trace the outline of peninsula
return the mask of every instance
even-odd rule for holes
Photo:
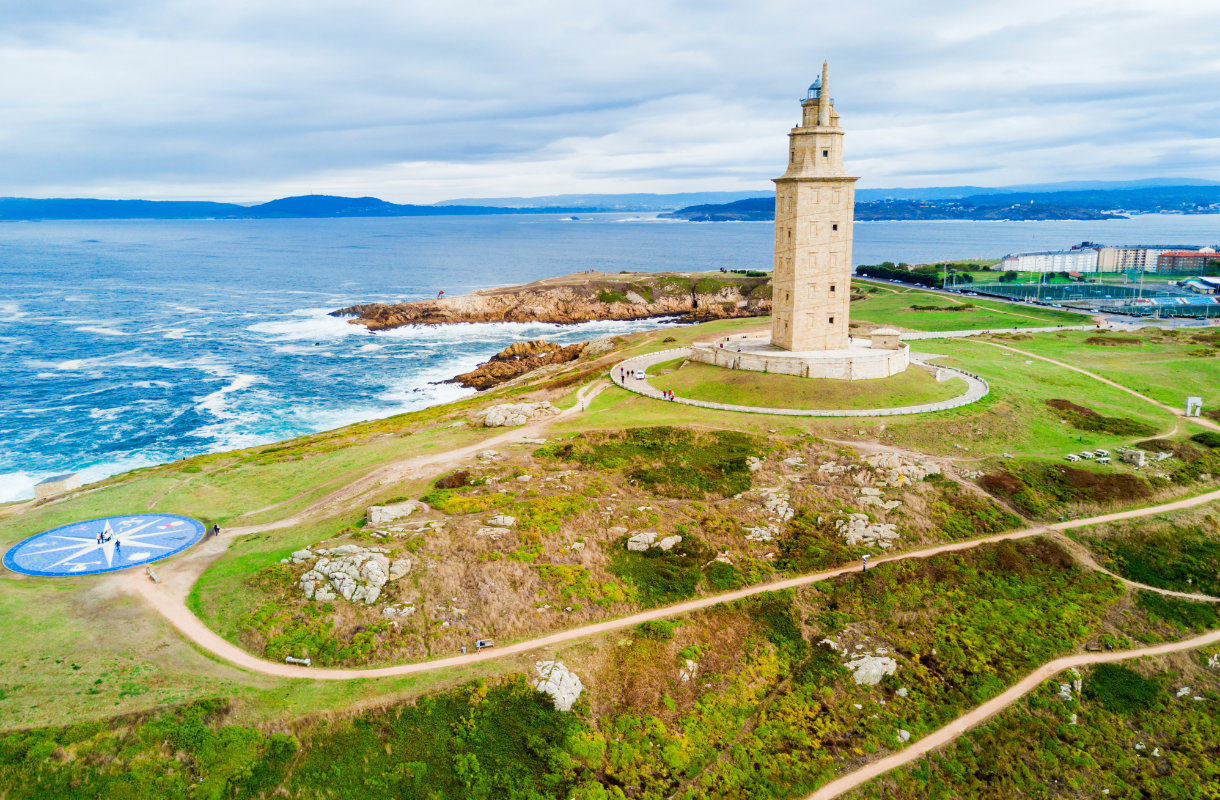
[[[465,295],[397,304],[370,303],[347,307],[332,312],[333,316],[354,318],[349,321],[375,331],[405,326],[482,322],[539,322],[569,324],[603,320],[629,320],[668,317],[690,322],[769,315],[771,307],[771,286],[767,273],[752,271],[739,273],[578,273],[526,284],[481,290]]]

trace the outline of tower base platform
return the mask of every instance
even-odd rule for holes
[[[707,343],[693,344],[690,356],[691,360],[730,369],[744,370],[812,378],[826,378],[842,380],[861,380],[886,378],[905,371],[910,363],[910,350],[908,344],[900,343],[896,349],[874,347],[869,340],[851,337],[848,349],[821,351],[790,351],[771,345],[770,336],[738,336]]]

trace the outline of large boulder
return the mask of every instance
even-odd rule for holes
[[[486,427],[512,427],[524,425],[533,420],[540,419],[559,414],[560,410],[556,408],[549,402],[542,401],[533,403],[518,403],[494,405],[478,413],[472,420],[476,424]]]
[[[367,523],[373,526],[384,525],[409,516],[417,509],[418,505],[413,500],[389,505],[368,507],[366,514]]]
[[[533,683],[536,689],[552,697],[556,710],[569,711],[578,699],[584,688],[579,678],[560,661],[541,661],[536,663],[535,669],[538,679]]]
[[[641,552],[649,549],[657,539],[657,532],[640,532],[628,538],[626,545],[627,549],[631,551]]]
[[[317,562],[300,577],[299,585],[305,597],[319,602],[332,600],[338,597],[354,602],[375,603],[386,584],[404,576],[410,571],[411,561],[404,557],[391,560],[383,548],[366,548],[351,543],[328,549],[319,549],[310,555],[319,556]]]

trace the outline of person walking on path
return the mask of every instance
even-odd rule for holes
[[[220,534],[220,528],[218,524],[214,524],[211,530],[211,534],[214,538]]]

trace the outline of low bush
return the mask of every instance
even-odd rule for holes
[[[1145,611],[1152,617],[1168,623],[1181,630],[1200,632],[1220,627],[1220,615],[1214,603],[1196,602],[1144,590],[1136,593],[1136,605]]]
[[[504,506],[513,501],[513,496],[502,492],[496,492],[485,494],[465,495],[457,494],[455,490],[438,489],[427,493],[420,500],[437,510],[449,515],[461,515],[486,512]]]
[[[1132,713],[1150,707],[1155,701],[1160,688],[1156,681],[1144,677],[1129,668],[1116,664],[1100,664],[1095,667],[1091,676],[1085,682],[1083,694],[1086,699],[1097,702],[1109,711],[1122,714]]]
[[[623,539],[613,545],[610,568],[611,573],[632,584],[642,605],[647,606],[663,605],[690,598],[694,595],[703,576],[701,567],[713,555],[703,543],[695,537],[686,535],[680,543],[667,552],[655,547],[641,552],[626,550]]]
[[[1220,448],[1220,432],[1210,431],[1204,431],[1191,437],[1192,441],[1212,449]]]
[[[1057,415],[1079,430],[1112,434],[1118,436],[1146,436],[1156,432],[1156,427],[1150,424],[1129,418],[1104,416],[1093,410],[1064,399],[1047,399],[1046,403]]]
[[[984,489],[1007,500],[1020,510],[1032,516],[1044,518],[1058,514],[1069,503],[1100,504],[1124,503],[1145,498],[1152,494],[1152,487],[1142,477],[1122,472],[1103,472],[1032,461],[1010,461],[1005,468],[983,476],[978,482]]]
[[[588,469],[621,471],[635,485],[669,497],[699,499],[709,494],[731,496],[749,489],[752,477],[746,462],[747,457],[761,450],[761,443],[753,436],[733,431],[697,432],[686,428],[666,427],[649,427],[611,433],[589,433],[568,441],[540,447],[534,455],[578,463]]]
[[[434,486],[439,489],[454,489],[463,487],[470,484],[470,472],[467,470],[456,470],[440,477],[435,482]]]

